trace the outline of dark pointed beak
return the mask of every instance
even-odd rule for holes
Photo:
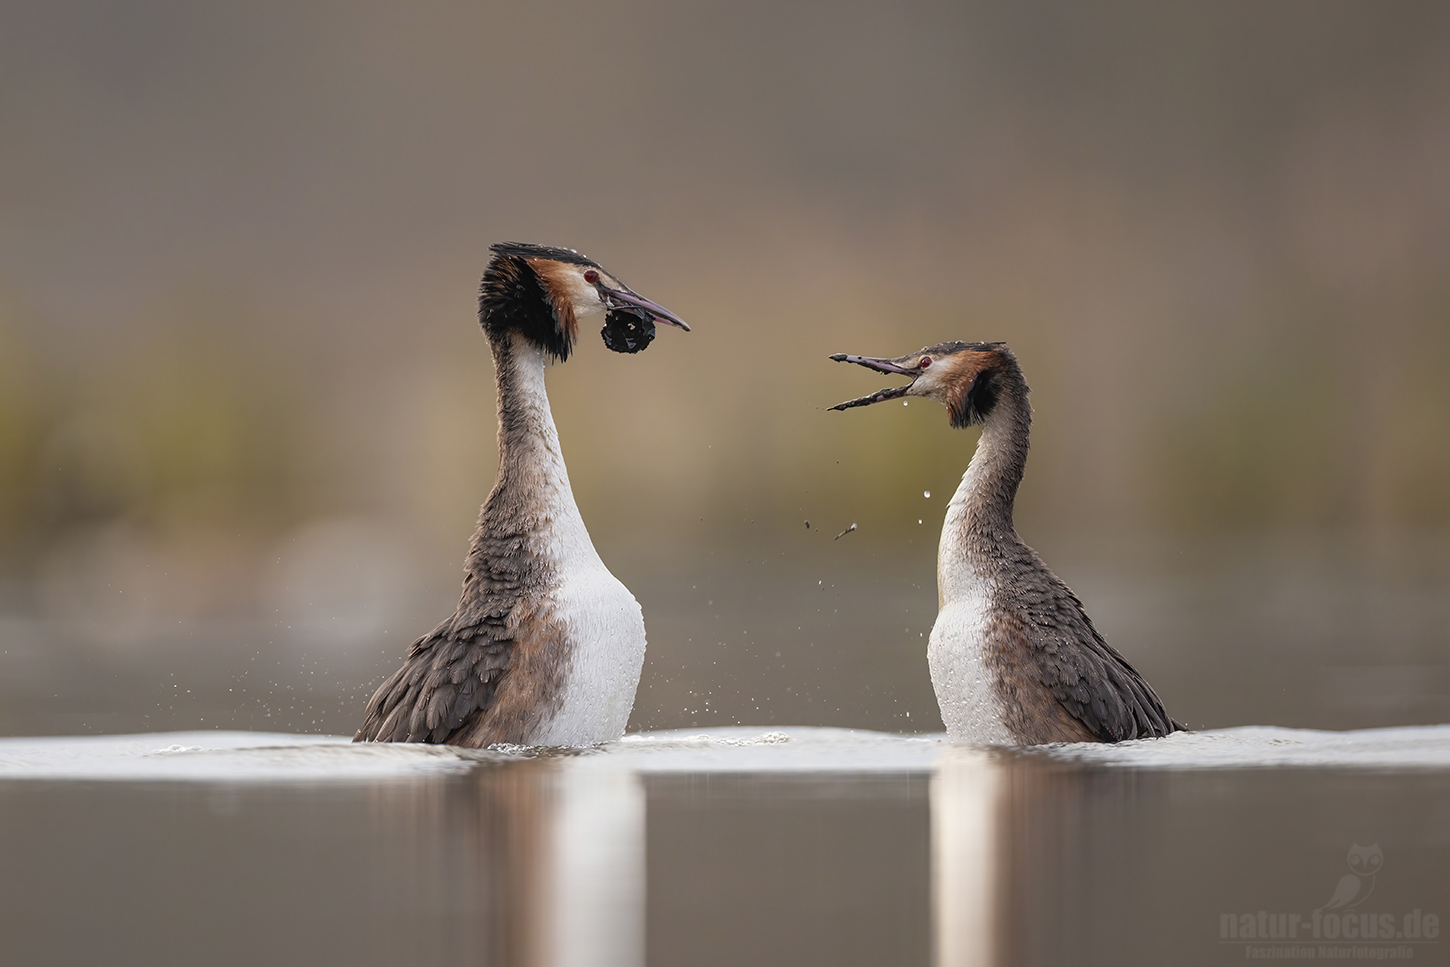
[[[854,363],[879,372],[910,376],[914,381],[920,371],[902,366],[893,360],[836,353],[829,356],[833,361]],[[829,410],[843,410],[904,397],[913,383],[909,383],[904,386],[883,389],[869,395],[843,402],[829,408]]]
[[[665,308],[630,291],[601,286],[600,291],[608,301],[617,304],[631,306],[642,310],[657,320],[689,332],[691,327],[677,316]]]
[[[880,372],[913,376],[917,376],[917,370],[905,367],[890,359],[858,356],[840,353],[829,356],[832,361],[855,363]]]

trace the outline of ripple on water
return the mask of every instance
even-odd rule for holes
[[[944,735],[913,736],[844,729],[808,727],[770,728],[733,727],[633,734],[594,749],[550,749],[498,746],[484,750],[414,744],[354,744],[344,737],[242,732],[198,732],[103,736],[0,739],[0,779],[178,781],[347,781],[453,775],[482,765],[551,758],[574,768],[659,773],[901,774],[931,772],[951,745]],[[1105,745],[1088,743],[1045,746],[1014,753],[1089,766],[1169,770],[1273,767],[1450,769],[1450,725],[1332,732],[1253,726]]]

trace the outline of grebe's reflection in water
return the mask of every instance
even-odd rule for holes
[[[645,791],[640,776],[630,770],[596,767],[603,760],[590,756],[565,756],[486,765],[468,777],[447,783],[384,785],[373,791],[380,820],[409,830],[409,844],[403,857],[413,889],[424,895],[433,893],[441,903],[417,927],[436,917],[443,932],[457,932],[459,953],[491,965],[578,965],[582,967],[633,967],[644,963],[645,859]],[[440,876],[454,887],[445,892],[425,883]]]
[[[639,774],[629,770],[608,768],[604,756],[557,759],[551,777],[554,793],[551,827],[546,848],[548,852],[545,913],[538,940],[544,963],[588,967],[629,967],[645,964],[645,921],[646,801],[644,784]]]
[[[1002,817],[1002,772],[990,752],[965,746],[946,749],[931,780],[932,894],[936,960],[943,967],[980,967],[996,963],[997,899],[1000,856],[997,827]]]

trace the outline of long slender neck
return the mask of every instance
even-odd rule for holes
[[[543,529],[577,531],[585,544],[589,543],[573,495],[545,388],[545,356],[539,348],[517,333],[505,333],[491,340],[497,384],[499,467],[495,484],[482,510],[474,552],[483,547],[483,538],[533,534]]]
[[[949,505],[941,537],[938,562],[939,598],[944,603],[963,593],[972,584],[998,571],[1022,544],[1013,524],[1014,500],[1024,473],[1029,446],[1031,412],[1025,383],[1019,376],[1006,380],[994,406],[985,419],[977,449]]]
[[[542,476],[562,478],[567,489],[567,476],[545,386],[545,357],[540,349],[521,336],[510,333],[493,342],[492,347],[496,375],[499,461],[498,482],[529,482],[528,478]]]

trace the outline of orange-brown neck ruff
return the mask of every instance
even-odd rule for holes
[[[588,291],[576,266],[551,260],[535,259],[528,262],[539,279],[545,295],[552,310],[558,331],[564,334],[565,339],[571,346],[577,338],[578,322],[574,306],[597,296],[592,291]]]
[[[512,333],[518,333],[536,345],[550,357],[559,361],[567,360],[577,336],[577,323],[569,301],[557,302],[558,286],[551,290],[536,268],[554,263],[517,256],[496,254],[485,271],[480,287],[479,304],[480,322],[492,345],[496,347]]]
[[[1021,395],[1025,400],[1027,389],[1014,355],[1004,347],[1000,349],[962,351],[946,357],[938,365],[943,369],[942,390],[952,427],[959,428],[982,423],[993,410],[1001,393],[1013,385],[1020,386]]]

